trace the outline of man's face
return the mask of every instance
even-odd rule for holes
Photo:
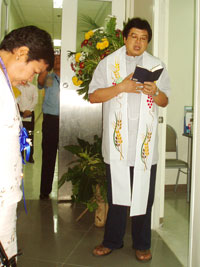
[[[19,60],[12,64],[12,65],[8,70],[8,72],[11,82],[12,85],[15,86],[19,84],[25,84],[29,81],[32,81],[34,77],[35,74],[38,74],[45,71],[46,70],[48,66],[44,61],[45,60],[38,60],[40,61],[35,60],[27,62],[25,61]]]
[[[13,87],[19,84],[25,84],[29,81],[33,81],[32,80],[35,74],[38,74],[45,71],[48,67],[48,66],[43,59],[27,61],[28,60],[28,56],[29,48],[26,46],[21,46],[23,47],[15,48],[11,54],[10,52],[10,57],[8,62],[7,65],[7,70],[9,78]]]
[[[132,56],[138,56],[142,55],[145,50],[147,49],[148,43],[148,34],[147,30],[143,30],[136,28],[131,28],[127,38],[127,40],[124,36],[124,43],[126,47],[127,53],[127,55]]]

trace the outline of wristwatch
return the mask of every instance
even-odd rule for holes
[[[157,86],[156,89],[157,87],[155,94],[152,96],[158,96],[159,94],[159,90]]]

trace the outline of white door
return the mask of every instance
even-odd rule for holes
[[[72,78],[74,74],[71,68],[70,63],[67,59],[67,51],[76,51],[77,43],[77,21],[81,15],[80,9],[85,10],[89,13],[85,15],[92,16],[95,11],[95,6],[99,9],[96,17],[104,17],[109,8],[110,15],[115,15],[117,18],[117,28],[122,29],[125,18],[125,0],[108,0],[104,1],[96,0],[63,0],[62,27],[62,36],[61,59],[61,77],[60,100],[60,119],[59,154],[59,175],[58,173],[59,179],[67,170],[66,165],[72,160],[71,155],[64,150],[64,146],[67,145],[76,143],[76,138],[78,137],[88,141],[92,141],[95,134],[101,135],[102,127],[102,109],[101,104],[92,105],[88,102],[82,99],[82,96],[78,95],[75,87],[72,82]],[[65,183],[60,189],[58,193],[58,200],[68,200],[71,196],[71,183]]]

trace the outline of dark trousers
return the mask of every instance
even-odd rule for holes
[[[42,135],[42,163],[41,178],[41,182],[40,193],[46,195],[50,194],[52,190],[52,186],[54,174],[55,165],[58,146],[59,134],[59,116],[52,115],[48,114],[43,114]]]
[[[25,127],[27,131],[28,135],[28,136],[31,140],[32,145],[31,148],[30,155],[29,159],[33,159],[34,147],[34,130],[35,120],[35,116],[34,111],[32,111],[31,120],[30,122],[26,121],[23,121],[23,127]],[[23,112],[20,112],[20,115],[23,116]]]
[[[106,247],[113,249],[115,249],[123,247],[123,240],[125,232],[126,227],[127,213],[127,206],[113,205],[112,202],[112,191],[111,184],[110,165],[106,164],[106,174],[108,181],[108,202],[109,208],[105,228],[103,244]],[[133,248],[141,250],[149,249],[151,246],[151,214],[153,202],[154,201],[155,185],[156,173],[157,165],[153,165],[151,168],[150,187],[147,207],[147,211],[145,215],[135,216],[131,217],[132,230],[132,234]],[[133,172],[134,168],[130,166],[130,178],[132,183],[133,176]]]

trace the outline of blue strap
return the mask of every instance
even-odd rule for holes
[[[21,151],[26,151],[26,161],[29,161],[30,153],[30,144],[27,142],[28,134],[26,130],[26,128],[22,127],[20,131],[19,142],[20,140],[20,151],[23,152]],[[23,157],[22,160],[23,164],[25,164]]]
[[[30,144],[27,142],[28,134],[26,130],[26,128],[22,127],[20,131],[19,142],[20,140],[20,150],[21,152],[25,150],[26,152],[26,161],[28,161],[30,156]],[[25,198],[24,182],[24,178],[22,176],[22,188],[24,204],[24,208],[27,215],[27,210]],[[25,164],[25,162],[22,156],[22,163]]]

